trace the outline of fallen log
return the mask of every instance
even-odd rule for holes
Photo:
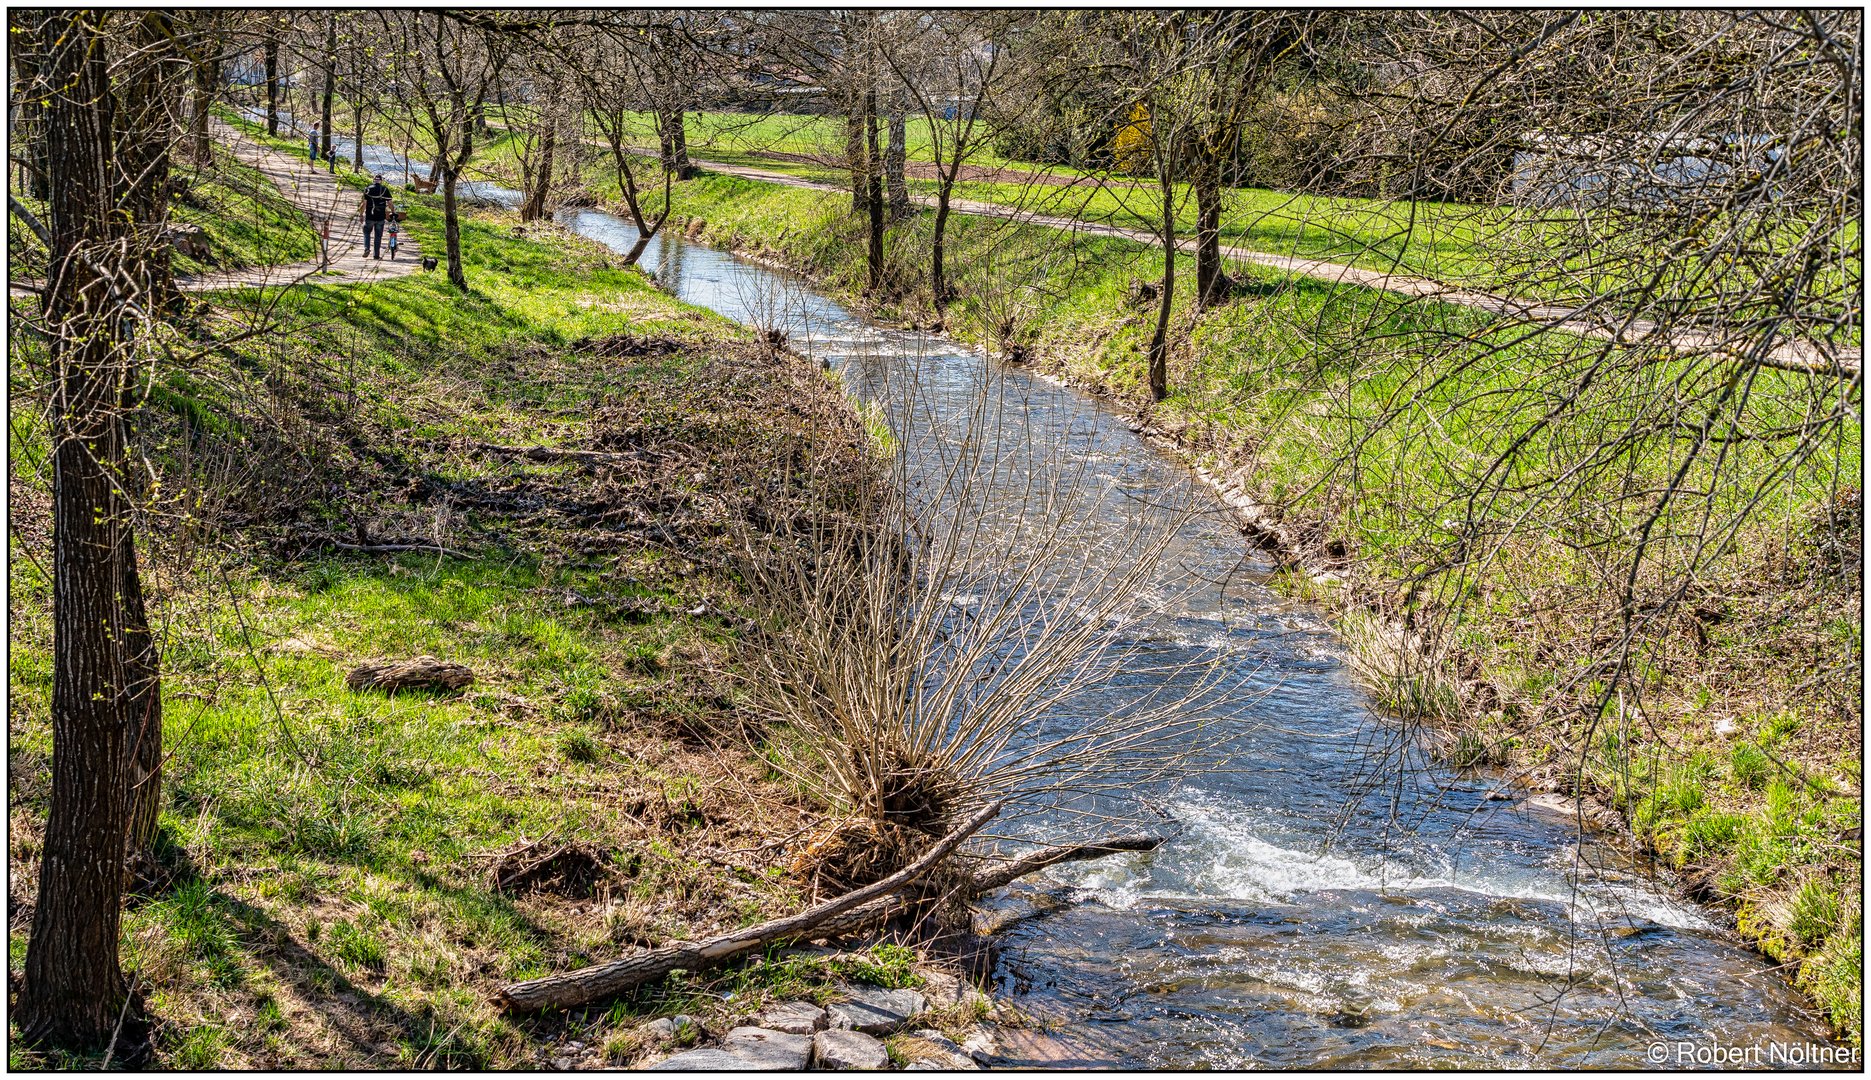
[[[511,984],[497,993],[496,1001],[511,1011],[531,1011],[554,1007],[570,1007],[650,982],[679,968],[692,970],[724,961],[756,948],[811,938],[835,938],[882,925],[915,909],[920,899],[899,892],[993,816],[985,810],[912,865],[881,882],[852,892],[809,911],[696,944],[678,943],[579,971]],[[1091,859],[1118,852],[1154,850],[1166,841],[1166,836],[1127,836],[1091,843],[1044,848],[997,867],[976,873],[963,889],[971,898],[1005,885],[1027,874],[1061,862]]]
[[[1146,835],[1133,835],[1090,843],[1043,848],[1014,859],[1002,866],[983,871],[975,875],[972,888],[975,896],[1004,886],[1021,877],[1057,863],[1093,859],[1120,852],[1151,851],[1165,843],[1168,837]]]
[[[355,544],[337,540],[333,538],[321,538],[319,542],[340,550],[371,554],[413,551],[427,551],[450,557],[467,560],[472,557],[464,553],[437,544],[417,542],[394,542]]]
[[[1089,860],[1116,853],[1153,850],[1167,841],[1165,836],[1135,835],[1082,844],[1048,847],[1027,854],[1002,865],[979,871],[959,891],[972,898],[1002,887],[1028,874],[1061,862]],[[815,936],[830,938],[853,933],[885,923],[909,912],[916,906],[917,900],[899,893],[876,900],[828,920],[816,929]]]
[[[910,865],[887,878],[797,914],[722,935],[698,943],[680,942],[584,969],[510,984],[496,993],[496,1003],[511,1011],[534,1011],[549,1008],[566,1008],[619,993],[662,977],[677,969],[692,970],[713,966],[752,950],[802,938],[836,917],[897,890],[924,874],[999,813],[1004,804],[998,801],[983,808]]]
[[[360,666],[347,676],[346,683],[352,691],[379,690],[391,694],[404,690],[418,689],[459,691],[473,684],[475,676],[467,666],[427,656],[420,656],[412,659]]]

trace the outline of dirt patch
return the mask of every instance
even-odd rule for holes
[[[526,891],[545,891],[568,897],[588,897],[605,874],[609,860],[606,854],[587,845],[569,844],[548,845],[536,842],[499,854],[490,870],[494,891],[510,894]]]

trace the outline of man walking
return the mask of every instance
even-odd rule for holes
[[[318,158],[318,150],[320,138],[320,127],[315,123],[308,136],[308,155],[310,162],[316,165]]]
[[[381,260],[381,244],[386,221],[390,211],[392,200],[391,190],[383,183],[382,174],[375,174],[371,185],[364,190],[359,209],[363,219],[363,244],[365,254]]]

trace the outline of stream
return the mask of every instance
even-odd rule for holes
[[[1157,657],[1198,660],[1229,672],[1228,693],[1202,702],[1221,719],[1212,764],[1156,792],[1182,831],[1159,851],[1058,867],[1007,890],[994,990],[1051,1030],[1053,1039],[1015,1040],[1005,1064],[1173,1068],[1641,1068],[1661,1063],[1659,1043],[1734,1047],[1831,1045],[1826,1026],[1764,957],[1650,881],[1625,847],[1577,833],[1572,818],[1529,801],[1495,776],[1446,772],[1411,750],[1351,678],[1338,641],[1317,610],[1269,588],[1273,566],[1253,551],[1216,496],[1097,401],[940,336],[877,327],[791,274],[684,240],[672,232],[653,240],[641,261],[672,294],[744,323],[782,326],[793,346],[837,369],[853,396],[934,418],[914,438],[953,437],[944,420],[965,415],[984,390],[1001,403],[1002,442],[1019,459],[1007,470],[1085,468],[1112,529],[1124,529],[1138,498],[1182,491],[1204,508],[1181,524],[1164,558],[1149,617],[1131,630]],[[598,210],[566,209],[559,222],[621,253],[637,238],[628,222]],[[402,159],[371,146],[366,166],[401,176]],[[514,205],[518,193],[477,181],[466,192]]]

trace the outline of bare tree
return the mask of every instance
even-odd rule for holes
[[[333,113],[337,75],[337,12],[326,13],[324,45],[319,54],[319,64],[323,77],[320,101],[321,123],[319,154],[321,159],[329,159],[332,154],[333,126]]]
[[[995,95],[1012,69],[1005,61],[1004,37],[1028,19],[1020,13],[958,11],[929,14],[918,21],[913,33],[896,39],[884,55],[927,126],[937,183],[931,247],[931,301],[940,312],[954,296],[946,271],[946,240],[953,192],[967,165],[988,142],[993,132],[987,118]]]
[[[505,64],[507,40],[477,20],[458,19],[443,11],[385,10],[375,13],[383,29],[384,75],[395,80],[428,141],[441,181],[444,215],[444,241],[449,280],[460,290],[468,288],[461,256],[458,192],[458,181],[474,154],[476,121]]]
[[[279,52],[280,46],[279,33],[275,23],[269,18],[265,24],[263,48],[263,61],[266,97],[265,116],[266,129],[269,137],[277,137],[279,128],[279,95],[280,85]]]
[[[826,12],[806,11],[772,13],[746,23],[750,37],[759,43],[757,63],[766,65],[777,78],[790,81],[804,76],[816,80],[817,91],[836,106],[845,120],[845,164],[850,176],[853,212],[865,218],[867,229],[867,291],[878,292],[885,288],[885,241],[886,211],[878,105],[878,89],[885,67],[878,45],[880,12],[859,9]]]
[[[633,48],[633,34],[600,34],[584,44],[591,62],[580,66],[589,114],[604,137],[623,199],[639,237],[624,258],[625,265],[634,265],[666,221],[672,206],[673,159],[659,154],[656,159],[660,178],[660,202],[653,207],[648,204],[637,171],[634,132],[645,103],[653,94],[654,77],[648,74],[642,59]]]
[[[191,115],[191,151],[194,162],[204,167],[212,164],[212,145],[209,134],[209,116],[219,88],[228,45],[227,34],[231,20],[231,14],[223,9],[199,9],[188,13],[189,27],[184,39],[188,42],[190,68],[193,80],[193,99]]]
[[[152,304],[152,279],[166,275],[166,264],[156,259],[168,197],[167,160],[174,123],[164,66],[187,64],[176,27],[164,12],[33,12],[17,21],[16,47],[33,55],[34,92],[47,108],[48,221],[42,226],[16,203],[12,210],[38,232],[52,260],[35,328],[44,340],[52,394],[54,489],[54,599],[53,780],[32,930],[16,1015],[26,1040],[77,1049],[100,1048],[127,1017],[141,1021],[118,963],[120,904],[133,819],[152,827],[160,758],[159,665],[145,615],[135,547],[127,409],[142,383],[138,355]]]

